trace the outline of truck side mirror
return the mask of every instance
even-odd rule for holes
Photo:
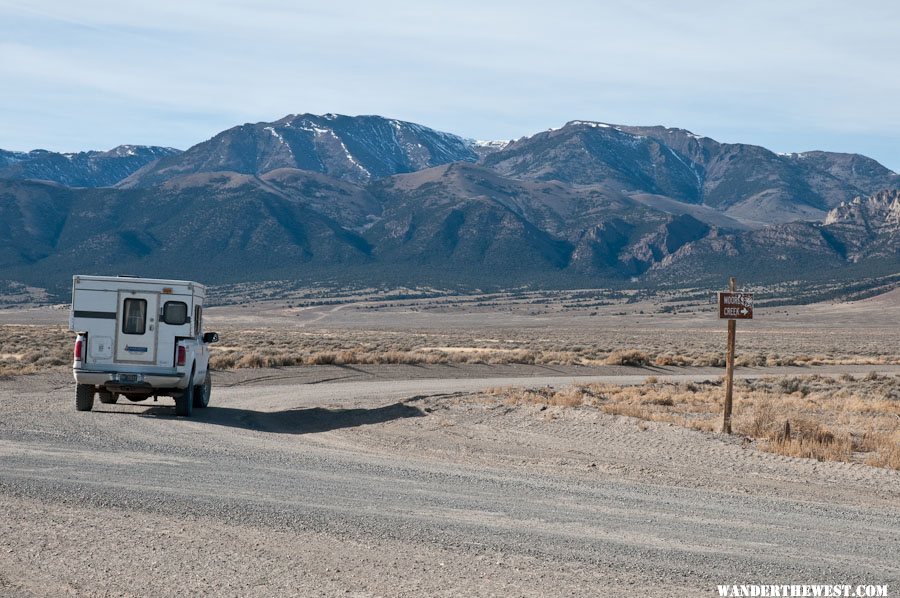
[[[202,339],[204,343],[214,343],[219,341],[219,335],[215,332],[208,332],[203,335],[203,339]]]

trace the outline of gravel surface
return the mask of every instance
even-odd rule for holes
[[[608,415],[592,408],[513,406],[464,394],[493,386],[560,384],[593,379],[636,384],[649,374],[694,379],[720,377],[721,370],[650,371],[626,368],[592,371],[543,372],[537,368],[488,369],[394,367],[330,367],[223,373],[216,377],[211,406],[188,419],[174,417],[173,401],[96,405],[93,413],[74,412],[74,385],[68,375],[23,376],[0,383],[0,595],[213,595],[490,596],[710,596],[723,583],[854,583],[900,585],[900,472],[854,464],[821,463],[760,452],[745,440]],[[802,369],[808,373],[867,372],[869,368]],[[770,375],[783,370],[742,371],[740,375]]]

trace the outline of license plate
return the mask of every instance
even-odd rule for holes
[[[120,382],[137,382],[139,377],[135,374],[120,374],[118,378]]]

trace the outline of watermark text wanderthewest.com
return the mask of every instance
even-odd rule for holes
[[[885,597],[889,595],[887,585],[818,584],[739,584],[737,585],[717,585],[718,595],[722,597],[825,597]]]

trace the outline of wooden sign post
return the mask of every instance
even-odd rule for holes
[[[752,319],[753,313],[753,294],[736,292],[736,280],[733,276],[729,278],[729,291],[718,293],[719,313],[719,319],[728,319],[728,329],[726,359],[725,392],[725,398],[723,414],[722,433],[732,434],[731,420],[732,414],[733,380],[735,353],[736,319]]]

